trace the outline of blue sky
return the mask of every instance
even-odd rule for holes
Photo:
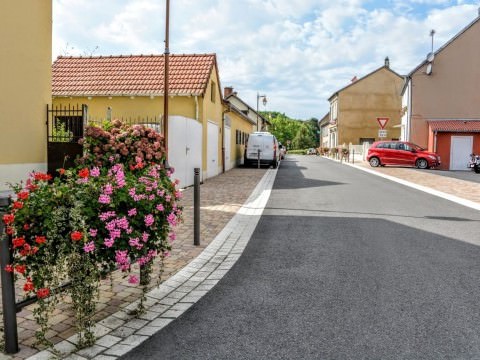
[[[328,98],[337,90],[347,85],[354,76],[361,77],[383,65],[386,55],[390,58],[391,69],[401,74],[407,74],[422,61],[431,48],[430,30],[435,29],[434,50],[441,46],[478,16],[479,0],[465,0],[212,0],[171,0],[170,35],[170,53],[217,53],[222,88],[231,85],[246,102],[255,107],[257,92],[268,95],[267,107],[260,105],[260,110],[271,110],[283,112],[292,117],[301,119],[320,118],[328,111]],[[164,50],[165,26],[165,0],[53,0],[53,59],[60,55],[162,54]]]

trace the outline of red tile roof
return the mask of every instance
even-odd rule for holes
[[[57,96],[133,96],[163,95],[164,85],[164,55],[132,55],[130,56],[69,57],[58,57],[52,66],[52,95]],[[169,94],[176,95],[203,95],[212,71],[216,63],[216,54],[196,54],[192,55],[169,55]]]
[[[480,120],[442,120],[440,121],[430,121],[428,122],[432,131],[447,132],[480,132]]]

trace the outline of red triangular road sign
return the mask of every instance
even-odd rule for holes
[[[383,129],[384,129],[389,120],[389,118],[387,117],[377,117],[377,121],[379,124],[382,130]]]

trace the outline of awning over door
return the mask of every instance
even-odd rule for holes
[[[428,121],[431,131],[444,132],[480,132],[480,120],[434,120],[436,121],[430,120],[432,121]]]

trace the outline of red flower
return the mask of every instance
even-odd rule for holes
[[[39,288],[36,293],[38,297],[38,298],[42,299],[48,297],[50,293],[50,289],[48,288]]]
[[[88,168],[84,168],[80,170],[78,174],[81,178],[87,178],[89,175],[89,170]]]
[[[26,265],[15,265],[14,270],[15,268],[15,271],[21,274],[24,274],[26,270]]]
[[[28,199],[29,193],[27,191],[24,191],[17,193],[17,198],[21,200],[25,200]]]
[[[30,179],[27,179],[26,186],[27,189],[31,192],[36,191],[34,190],[38,189],[38,185],[32,183]]]
[[[24,285],[23,289],[25,292],[29,292],[34,291],[34,286],[32,280],[31,282],[31,278],[28,277],[26,283]]]
[[[7,225],[12,224],[15,218],[16,217],[12,214],[7,214],[3,215],[3,222]]]
[[[44,236],[36,236],[35,239],[35,243],[39,244],[40,245],[46,243],[46,237]]]
[[[83,237],[83,233],[79,231],[75,231],[71,233],[71,239],[74,241],[78,241],[82,239]]]
[[[5,271],[12,273],[14,270],[13,265],[11,264],[9,264],[5,266]]]
[[[22,237],[18,238],[14,238],[12,241],[13,247],[14,249],[20,247],[22,247],[25,243],[25,239]]]
[[[32,249],[31,254],[33,254],[33,255],[37,253],[39,249],[38,247],[34,246]]]
[[[26,223],[26,224],[23,225],[23,229],[25,230],[29,230],[30,229],[30,225]]]
[[[34,174],[34,179],[38,181],[48,181],[52,179],[52,176],[48,174],[39,172],[35,173]]]
[[[65,169],[64,168],[60,168],[59,170],[58,168],[58,171],[60,175],[64,175],[65,173]]]
[[[19,201],[15,201],[13,204],[13,208],[16,209],[22,209],[23,207],[23,203]]]
[[[7,226],[6,229],[6,234],[8,235],[12,235],[13,233],[13,227],[9,226]]]

